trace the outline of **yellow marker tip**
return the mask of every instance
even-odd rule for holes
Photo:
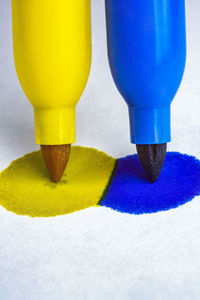
[[[41,149],[42,155],[50,175],[50,176],[55,183],[58,183],[62,177],[67,165],[69,159],[71,147],[70,143],[66,145],[41,145]]]

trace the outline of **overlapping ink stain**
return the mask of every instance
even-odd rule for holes
[[[110,184],[99,203],[99,205],[112,208],[113,209],[123,213],[136,214],[155,213],[160,211],[164,211],[175,208],[192,200],[195,196],[200,195],[200,161],[194,157],[176,152],[167,153],[163,169],[158,180],[154,183],[149,183],[141,166],[137,155],[129,156],[119,159],[116,164]]]
[[[72,147],[71,157],[64,175],[60,183],[56,184],[51,182],[41,157],[40,151],[31,153],[13,162],[7,169],[0,173],[0,205],[4,206],[6,209],[22,215],[28,215],[32,217],[46,217],[66,214],[94,206],[104,206],[123,213],[138,214],[152,213],[172,209],[184,204],[200,194],[200,161],[191,156],[174,152],[167,153],[165,162],[160,176],[155,183],[149,183],[142,168],[137,155],[129,156],[117,160],[103,153],[91,148],[77,147]]]

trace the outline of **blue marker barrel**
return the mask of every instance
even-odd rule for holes
[[[131,138],[132,143],[139,144],[155,144],[166,143],[171,140],[170,119],[170,109],[171,103],[180,85],[184,71],[186,58],[185,5],[185,0],[105,0],[106,6],[107,33],[109,62],[113,78],[118,89],[128,105],[130,118]]]

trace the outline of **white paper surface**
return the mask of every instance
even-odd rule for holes
[[[18,216],[0,207],[0,300],[63,300],[68,299],[79,300],[146,300],[169,299],[196,300],[200,298],[200,197],[196,197],[193,201],[177,209],[156,214],[139,216],[123,214],[104,208],[92,208],[69,215],[45,219]],[[77,144],[97,148],[115,157],[120,157],[135,152],[135,146],[130,144],[127,107],[114,86],[108,66],[106,48],[104,0],[93,0],[93,62],[91,74],[87,87],[77,108]],[[4,169],[13,160],[38,148],[34,141],[34,129],[32,108],[22,91],[16,76],[12,55],[11,14],[10,0],[0,0],[0,170]],[[169,150],[192,154],[200,158],[200,87],[199,83],[200,71],[200,4],[199,0],[187,0],[187,26],[188,48],[187,66],[183,82],[172,107],[172,131],[173,141],[169,145]]]

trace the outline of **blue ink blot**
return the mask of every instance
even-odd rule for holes
[[[155,212],[164,211],[175,208],[192,200],[195,196],[200,195],[200,161],[194,157],[176,152],[167,152],[166,159],[161,174],[157,181],[153,184],[148,182],[141,166],[137,155],[129,156],[118,160],[109,186],[102,199],[99,204],[102,206],[109,207],[120,212],[134,214],[157,213]]]

